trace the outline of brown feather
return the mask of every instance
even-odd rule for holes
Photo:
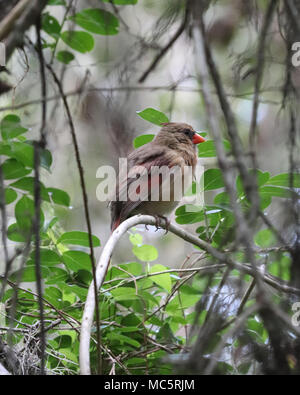
[[[162,128],[153,141],[140,147],[128,155],[128,173],[125,175],[127,183],[122,183],[117,185],[117,200],[110,203],[111,213],[111,228],[113,230],[123,221],[130,216],[138,213],[156,215],[163,215],[168,213],[174,209],[178,203],[174,198],[174,186],[171,181],[170,196],[170,201],[162,201],[162,187],[158,173],[154,175],[154,182],[152,177],[151,182],[157,184],[159,199],[158,201],[151,201],[151,196],[150,191],[138,201],[119,201],[119,196],[127,192],[133,182],[138,180],[142,186],[149,186],[151,169],[155,166],[167,166],[171,168],[175,166],[179,166],[183,175],[183,166],[191,166],[194,172],[197,161],[196,149],[191,137],[195,132],[190,125],[183,123],[165,123]],[[146,168],[146,173],[141,181],[139,179],[141,167]]]

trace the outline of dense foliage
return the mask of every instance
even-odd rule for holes
[[[245,309],[255,305],[256,297],[252,292],[255,280],[250,270],[248,257],[243,248],[236,248],[235,242],[238,225],[223,178],[223,170],[216,165],[204,171],[203,188],[207,195],[206,204],[191,211],[185,204],[176,209],[176,222],[180,225],[193,225],[197,236],[218,250],[224,251],[229,259],[245,267],[245,271],[225,265],[210,254],[194,247],[195,261],[192,267],[189,258],[180,269],[175,269],[170,262],[160,262],[160,253],[155,246],[144,243],[142,230],[132,229],[128,234],[128,247],[132,252],[132,259],[117,266],[111,265],[100,291],[99,302],[101,338],[102,370],[104,374],[162,374],[194,372],[193,367],[185,363],[191,353],[199,332],[214,315],[214,320],[206,343],[202,345],[201,355],[207,363],[211,355],[216,355],[217,361],[213,372],[228,374],[253,374],[265,360],[263,352],[275,341],[266,316],[255,310],[243,319],[243,329],[230,333],[237,319]],[[36,163],[34,159],[34,142],[27,137],[28,130],[17,112],[6,111],[2,117],[0,126],[1,136],[0,149],[1,161],[1,205],[14,212],[14,222],[2,225],[3,236],[15,246],[14,265],[9,262],[7,282],[0,305],[0,329],[2,341],[13,344],[18,357],[17,372],[32,374],[39,372],[40,340],[40,306],[35,284],[37,280],[35,255],[36,181]],[[41,202],[39,230],[40,240],[40,262],[43,291],[44,319],[46,335],[46,371],[55,374],[79,374],[78,358],[80,325],[88,288],[92,281],[92,266],[88,233],[84,229],[64,230],[61,219],[67,210],[71,210],[72,200],[67,191],[40,182],[39,187]],[[101,4],[96,8],[86,8],[60,22],[51,14],[51,7],[42,15],[43,49],[51,50],[52,60],[67,65],[75,61],[77,53],[84,54],[93,50],[95,35],[118,35],[120,22],[117,15],[101,8]],[[283,245],[281,233],[261,220],[257,225],[252,241],[256,262],[273,288],[271,299],[273,304],[284,308],[288,316],[293,314],[292,304],[282,291],[291,281],[291,253],[288,245]],[[256,179],[260,210],[266,217],[279,198],[288,204],[293,201],[300,188],[300,175],[296,173],[271,174],[251,167],[248,171]],[[237,174],[235,181],[238,205],[246,216],[252,210],[241,176]],[[164,112],[150,107],[136,113],[142,119],[156,125],[169,121]],[[208,131],[206,142],[199,145],[198,158],[217,158],[217,151],[214,142]],[[47,172],[51,172],[52,154],[44,147],[40,152],[41,179],[47,179]],[[96,323],[90,350],[93,373],[97,372]],[[144,134],[134,138],[133,147],[137,148],[153,139],[154,134]],[[233,156],[232,143],[229,138],[222,141],[227,157]],[[298,369],[299,365],[292,351],[287,362],[292,372]],[[114,5],[135,5],[138,0],[113,0]],[[67,2],[63,0],[49,0],[48,5],[58,5],[67,9]],[[101,248],[99,237],[92,235],[93,248]],[[291,330],[286,330],[286,344],[295,340]],[[74,22],[75,28],[71,30],[64,29],[66,19]],[[60,39],[67,45],[66,50],[57,50]],[[224,294],[221,303],[215,299],[221,289]],[[223,284],[229,278],[230,283],[224,291]]]

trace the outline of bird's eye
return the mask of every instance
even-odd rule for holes
[[[195,133],[191,130],[189,129],[185,129],[184,128],[183,133],[191,139],[192,139],[192,138],[194,134]]]

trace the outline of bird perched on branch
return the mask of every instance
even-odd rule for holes
[[[183,123],[163,123],[160,131],[153,141],[140,147],[132,152],[127,158],[127,169],[120,169],[122,174],[116,186],[116,191],[115,198],[110,202],[111,216],[111,230],[114,231],[124,220],[133,215],[140,214],[146,214],[155,216],[157,218],[162,217],[166,219],[165,215],[170,213],[176,206],[180,202],[175,190],[177,185],[181,180],[181,193],[184,194],[184,188],[187,184],[187,178],[185,170],[190,169],[193,176],[197,160],[196,145],[205,141],[203,137],[196,133],[190,125]],[[175,173],[174,168],[177,172],[177,179]],[[168,178],[168,169],[170,174]]]

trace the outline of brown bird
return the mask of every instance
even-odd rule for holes
[[[174,190],[179,179],[172,175],[168,184],[166,179],[164,179],[162,169],[179,169],[179,175],[181,179],[183,188],[186,184],[184,169],[185,166],[191,168],[193,176],[197,161],[196,144],[206,141],[203,137],[196,133],[190,125],[183,123],[163,123],[160,131],[153,141],[140,147],[132,152],[127,158],[127,170],[124,171],[119,182],[116,187],[116,199],[110,202],[111,216],[111,230],[114,231],[124,220],[133,215],[140,214],[146,214],[155,216],[156,218],[163,217],[174,209],[179,202],[176,194]],[[169,196],[166,200],[163,198]],[[167,195],[163,195],[166,191]]]

